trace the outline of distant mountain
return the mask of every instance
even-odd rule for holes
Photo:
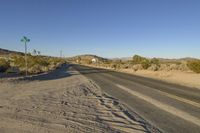
[[[200,60],[197,58],[185,57],[186,58],[173,59],[159,58],[158,59],[162,62],[178,62],[187,61],[196,60]]]
[[[187,61],[196,60],[200,60],[198,58],[186,57],[184,58],[179,58],[175,59],[177,58],[172,59],[164,58],[156,58],[158,59],[162,62],[178,62]],[[114,58],[110,59],[115,61],[118,60],[127,61],[132,60],[132,57],[123,57],[121,58]],[[145,58],[149,59],[153,59],[151,58],[145,57]]]
[[[23,55],[25,53],[14,51],[8,50],[0,48],[0,54],[1,56],[5,56],[11,54],[16,54]]]
[[[112,58],[112,60],[120,60],[125,61],[132,60],[132,57],[122,57],[120,58]]]
[[[179,60],[189,61],[192,60],[200,60],[197,58],[187,57],[185,58],[180,58]]]

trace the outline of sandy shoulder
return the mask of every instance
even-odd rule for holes
[[[200,89],[200,74],[198,74],[191,72],[174,71],[157,71],[143,70],[139,70],[135,72],[135,71],[127,69],[119,70],[122,72],[133,74],[146,77],[153,78],[159,80],[166,81],[166,82],[178,84],[190,87],[194,87],[195,88]]]
[[[134,119],[132,119],[124,112],[128,111],[124,108],[123,108],[119,101],[108,96],[102,93],[100,88],[94,83],[78,73],[72,69],[68,72],[72,74],[55,79],[26,81],[12,82],[0,82],[0,132],[6,132],[4,133],[15,132],[20,132],[18,133],[27,132],[53,132],[51,133],[60,132],[89,132],[87,133],[96,132],[128,132],[132,133],[139,132],[147,132],[150,127],[142,120],[138,116],[133,116]]]

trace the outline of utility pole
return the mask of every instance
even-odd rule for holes
[[[28,38],[24,36],[21,40],[21,43],[22,41],[25,45],[25,60],[26,74],[26,78],[28,74],[27,70],[28,72],[28,68],[27,57],[27,43],[30,42],[30,38],[29,40]]]

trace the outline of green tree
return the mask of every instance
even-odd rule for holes
[[[33,51],[33,55],[37,55],[37,52],[35,48]]]

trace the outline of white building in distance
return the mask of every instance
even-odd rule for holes
[[[98,61],[98,59],[94,58],[90,61],[92,61],[92,63],[97,63]]]

